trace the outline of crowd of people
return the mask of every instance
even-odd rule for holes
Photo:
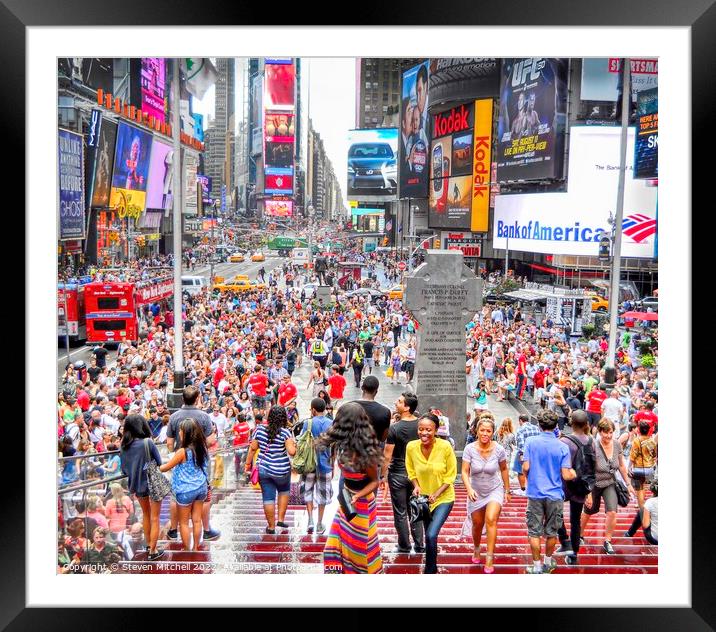
[[[293,462],[307,432],[312,436],[316,457],[314,470],[301,473],[300,494],[309,514],[308,533],[326,534],[324,572],[381,572],[382,566],[376,516],[377,495],[390,493],[399,551],[425,555],[425,573],[438,572],[438,536],[454,505],[458,465],[448,425],[465,422],[470,432],[461,465],[461,481],[468,493],[465,534],[474,544],[473,563],[481,563],[481,538],[486,535],[485,573],[493,573],[500,512],[513,493],[529,498],[526,519],[534,561],[527,572],[551,572],[558,540],[570,563],[578,563],[580,536],[604,499],[608,525],[603,550],[611,555],[619,481],[638,498],[639,509],[627,536],[641,528],[649,542],[657,543],[656,472],[658,432],[658,382],[656,370],[640,366],[637,351],[646,343],[658,358],[658,332],[643,340],[628,331],[618,342],[616,384],[605,389],[606,338],[597,336],[574,342],[561,326],[505,306],[485,305],[466,326],[466,380],[471,409],[464,420],[446,420],[438,410],[421,410],[413,389],[417,325],[399,299],[347,297],[336,288],[338,275],[332,274],[333,289],[329,303],[306,294],[305,285],[317,280],[287,264],[274,269],[267,287],[244,293],[202,291],[183,300],[184,406],[171,415],[166,402],[174,368],[175,318],[168,304],[147,305],[141,316],[139,341],[121,341],[113,364],[104,345],[94,348],[89,367],[67,366],[58,395],[59,482],[62,489],[97,480],[91,488],[59,495],[58,570],[77,572],[145,552],[150,561],[163,556],[158,540],[180,538],[184,549],[196,550],[202,541],[221,537],[211,525],[211,455],[223,447],[234,450],[236,477],[255,476],[261,491],[268,535],[285,528]],[[149,497],[147,466],[152,461],[161,473],[171,471],[170,524],[159,525],[160,501]],[[380,252],[371,257],[349,252],[347,256],[368,260],[368,286],[399,279],[396,253]],[[535,425],[529,415],[497,421],[489,411],[491,402],[514,397],[537,410]],[[379,370],[407,388],[390,409],[376,401]],[[310,424],[300,420],[295,370],[309,368]],[[141,280],[168,260],[135,263],[124,273],[94,271],[117,276],[116,280]],[[572,481],[584,479],[583,454],[587,443],[592,449],[592,487],[577,489]],[[324,511],[334,498],[333,475],[338,475],[339,509],[330,527],[324,523]],[[347,378],[352,378],[362,398],[347,402]],[[567,499],[570,533],[565,528],[561,509]],[[540,537],[547,537],[544,562],[540,558]]]

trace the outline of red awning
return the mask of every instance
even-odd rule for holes
[[[658,321],[658,313],[652,312],[645,312],[629,311],[620,315],[620,317],[627,320]]]
[[[526,264],[533,269],[561,276],[573,277],[578,276],[586,278],[605,278],[606,273],[602,271],[590,270],[585,270],[577,271],[569,269],[565,270],[561,270],[557,268],[531,263]]]

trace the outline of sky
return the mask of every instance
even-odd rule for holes
[[[345,207],[348,208],[346,189],[348,138],[348,130],[355,128],[355,58],[344,57],[340,58],[304,58],[309,62],[305,71],[310,88],[309,112],[314,128],[320,135],[324,143],[324,147],[340,184]],[[205,128],[208,122],[208,116],[214,113],[215,90],[212,86],[201,101],[194,100],[193,111],[204,114]]]

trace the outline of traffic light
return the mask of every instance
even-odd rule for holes
[[[600,261],[606,262],[610,260],[611,241],[607,235],[601,237],[599,244],[599,257]]]

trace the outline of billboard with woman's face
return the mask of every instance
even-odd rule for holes
[[[146,206],[146,195],[152,138],[152,134],[120,121],[118,125],[114,166],[110,199],[110,207],[119,209],[120,214],[125,212],[129,217],[138,218]]]

